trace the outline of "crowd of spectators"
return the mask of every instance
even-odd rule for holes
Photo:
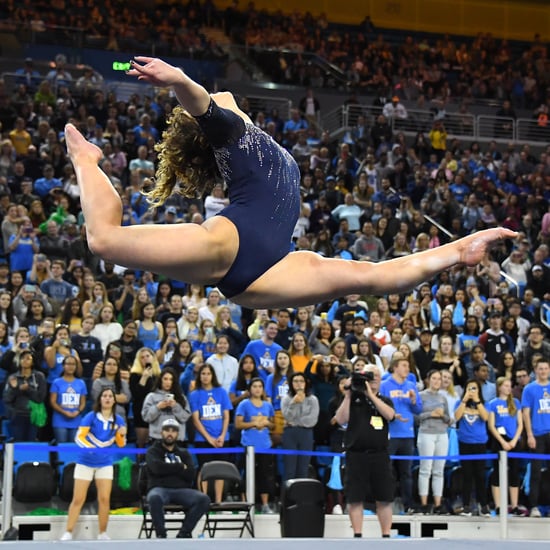
[[[69,120],[105,152],[101,165],[123,201],[123,224],[160,223],[199,223],[225,206],[224,185],[215,186],[211,196],[187,201],[175,194],[163,208],[150,210],[141,192],[155,172],[155,147],[174,104],[169,94],[161,91],[153,97],[135,95],[126,102],[102,90],[96,74],[88,73],[79,87],[59,56],[50,74],[35,74],[30,59],[20,73],[13,96],[0,89],[0,210],[2,234],[0,245],[0,373],[4,387],[3,412],[11,419],[10,430],[17,440],[69,438],[92,397],[105,385],[114,384],[121,411],[130,419],[131,437],[142,447],[151,437],[150,395],[160,392],[163,409],[181,411],[180,422],[191,419],[180,435],[210,445],[202,430],[201,401],[195,391],[219,385],[220,403],[228,412],[247,396],[247,381],[259,374],[263,379],[275,413],[271,442],[299,449],[308,438],[284,438],[285,420],[310,435],[314,445],[341,449],[343,429],[332,420],[343,391],[339,376],[375,363],[386,378],[392,362],[406,358],[418,388],[423,388],[430,368],[448,369],[457,396],[468,379],[478,376],[480,387],[501,375],[510,377],[518,393],[525,381],[517,373],[531,375],[537,359],[549,359],[546,328],[538,323],[550,301],[550,149],[535,155],[529,146],[511,143],[501,151],[497,145],[449,141],[442,121],[437,119],[429,135],[420,134],[410,144],[401,133],[394,134],[383,114],[369,127],[360,119],[340,142],[318,128],[312,115],[317,107],[311,89],[287,121],[272,113],[249,113],[258,125],[289,149],[301,167],[302,211],[294,236],[294,246],[328,256],[376,262],[418,252],[480,229],[501,225],[519,232],[516,240],[498,245],[478,266],[448,269],[408,294],[378,297],[352,296],[304,308],[252,312],[227,302],[216,288],[206,289],[105,263],[88,250],[76,179],[64,147],[63,128]],[[297,414],[292,400],[283,398],[288,388],[292,398],[303,381],[291,373],[302,372],[309,389],[307,415]],[[28,401],[47,403],[54,420],[39,427],[31,419]],[[78,397],[62,400],[64,388],[77,377],[86,383]],[[307,470],[307,462],[286,461],[284,477]],[[172,367],[173,388],[160,387],[162,369]],[[536,43],[524,62],[532,55],[544,59],[543,50]],[[222,426],[215,438],[237,437]],[[445,58],[437,55],[430,66],[444,67]],[[333,492],[333,505],[343,506],[341,493]],[[537,83],[537,102],[547,92]],[[426,214],[452,235],[427,222]],[[505,362],[507,351],[513,358],[513,366]],[[419,49],[410,43],[412,57]]]

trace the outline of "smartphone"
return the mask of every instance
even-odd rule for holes
[[[28,284],[27,283],[24,287],[25,292],[35,292],[36,289],[34,285]]]
[[[165,400],[169,400],[169,401],[174,399],[174,394],[169,394],[171,393],[167,394],[166,393]]]
[[[330,363],[330,356],[324,356],[323,359],[323,363]]]
[[[477,386],[469,386],[468,389],[468,391],[477,391]]]

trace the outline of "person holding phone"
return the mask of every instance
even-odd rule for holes
[[[16,233],[12,234],[8,240],[6,252],[9,252],[10,271],[20,271],[24,273],[31,270],[33,266],[33,255],[38,253],[40,249],[40,245],[34,228],[31,221],[28,217],[23,217]]]
[[[191,416],[191,412],[189,404],[183,393],[179,382],[179,378],[175,370],[169,367],[165,367],[162,371],[160,377],[157,382],[155,390],[147,394],[144,400],[141,413],[144,420],[149,426],[149,438],[153,441],[160,441],[162,438],[162,426],[165,420],[169,418],[175,419],[179,423],[180,427],[177,437],[178,441],[184,441],[186,433],[185,426],[187,421]]]
[[[474,454],[475,455],[487,453],[487,424],[489,417],[489,413],[484,405],[484,399],[479,382],[473,378],[467,381],[462,399],[456,403],[454,414],[457,425],[457,433],[460,455]],[[479,515],[490,517],[490,511],[487,498],[487,490],[485,484],[485,460],[463,460],[461,463],[463,475],[462,496],[462,506],[457,511],[458,515],[472,516],[472,510],[470,505],[472,488],[472,481],[475,486],[477,501],[481,507]]]
[[[134,426],[136,434],[136,447],[145,447],[149,438],[149,426],[142,416],[142,412],[143,404],[147,395],[156,389],[161,372],[161,369],[155,354],[150,348],[142,347],[137,351],[134,362],[130,371],[130,389],[132,396],[132,408],[134,420]]]

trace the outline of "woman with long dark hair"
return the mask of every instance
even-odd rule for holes
[[[57,443],[73,442],[76,436],[78,427],[82,418],[82,414],[86,408],[87,394],[87,390],[86,383],[80,378],[76,376],[77,360],[71,356],[66,356],[63,361],[63,369],[61,377],[55,380],[52,384],[50,390],[50,405],[53,412],[52,417],[52,426]]]
[[[110,388],[114,391],[117,404],[116,411],[122,418],[126,419],[126,407],[131,401],[131,394],[129,385],[127,381],[122,379],[120,365],[119,361],[114,356],[108,356],[103,363],[99,378],[95,379],[92,384],[91,395],[92,400],[95,401],[100,393],[106,388]]]
[[[3,400],[8,412],[11,423],[11,428],[15,441],[36,441],[38,426],[33,420],[30,402],[43,405],[47,396],[47,384],[44,376],[39,370],[35,369],[34,357],[30,350],[23,350],[19,356],[18,367],[16,372],[7,378],[3,394]]]
[[[319,403],[317,397],[312,394],[308,380],[302,372],[295,372],[289,376],[289,391],[281,400],[281,409],[285,422],[285,426],[282,438],[282,446],[286,450],[312,451],[314,444],[313,429],[317,422],[319,414]],[[307,478],[310,456],[304,455],[286,454],[284,458],[284,476],[285,480],[297,478]]]
[[[481,455],[487,453],[487,424],[489,417],[489,413],[485,407],[481,387],[478,381],[474,379],[466,381],[464,394],[461,400],[456,403],[454,414],[457,425],[457,432],[460,455]],[[459,515],[472,516],[472,510],[470,504],[473,484],[475,486],[476,498],[481,507],[480,514],[484,516],[490,516],[485,481],[485,460],[462,460],[462,507],[459,511]]]
[[[229,397],[234,408],[242,401],[250,397],[249,390],[250,381],[254,378],[260,376],[255,359],[251,354],[245,354],[239,361],[236,379],[232,383],[229,390]]]
[[[263,379],[259,376],[250,380],[249,392],[250,396],[239,404],[235,413],[235,428],[241,431],[241,444],[245,447],[251,446],[258,449],[269,449],[272,445],[269,433],[273,425],[274,410],[270,402],[266,399]],[[269,497],[273,495],[275,490],[274,467],[273,455],[268,453],[256,454],[255,475],[257,482],[257,490],[260,494],[261,504],[261,514],[274,514],[269,505]]]
[[[78,429],[76,442],[83,450],[77,462],[74,472],[74,482],[73,497],[69,508],[66,529],[60,540],[73,540],[73,531],[79,518],[82,507],[86,500],[87,492],[92,480],[95,480],[98,496],[98,540],[106,540],[110,538],[106,532],[109,518],[110,504],[110,499],[113,477],[113,463],[114,455],[109,453],[102,453],[101,450],[115,444],[119,447],[124,447],[126,443],[126,434],[127,430],[123,418],[116,414],[116,399],[113,390],[105,387],[98,396],[92,411],[83,418]]]
[[[196,430],[195,437],[195,447],[204,449],[213,448],[223,448],[229,442],[229,426],[230,412],[233,408],[226,391],[218,382],[214,368],[208,364],[203,364],[199,369],[195,382],[195,390],[188,395],[191,406],[193,422]],[[200,468],[206,462],[213,460],[226,460],[227,456],[218,454],[214,455],[198,454],[197,457]],[[223,480],[216,480],[214,488],[216,504],[222,501],[223,490]],[[207,487],[200,483],[203,492],[207,493]]]
[[[165,367],[162,371],[157,383],[156,389],[148,394],[145,399],[142,408],[142,417],[149,425],[149,435],[150,439],[155,441],[161,439],[161,435],[162,423],[168,418],[175,418],[181,426],[178,435],[178,440],[185,441],[185,426],[187,421],[191,416],[190,408],[179,384],[178,376],[176,371],[169,367]]]
[[[281,409],[281,403],[282,399],[288,392],[288,377],[294,373],[291,356],[287,350],[279,350],[276,355],[274,366],[274,372],[267,377],[266,382],[266,393],[268,400],[272,403],[274,410],[274,424],[271,433],[272,441],[275,446],[281,443],[284,426],[285,421]]]

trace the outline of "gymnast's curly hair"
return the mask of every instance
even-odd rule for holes
[[[180,106],[176,106],[167,122],[167,128],[162,135],[162,141],[155,145],[159,161],[154,182],[154,187],[145,193],[150,204],[154,207],[162,205],[174,191],[178,184],[177,192],[187,197],[196,198],[209,191],[220,177],[215,160],[213,150],[205,135],[194,118]]]

